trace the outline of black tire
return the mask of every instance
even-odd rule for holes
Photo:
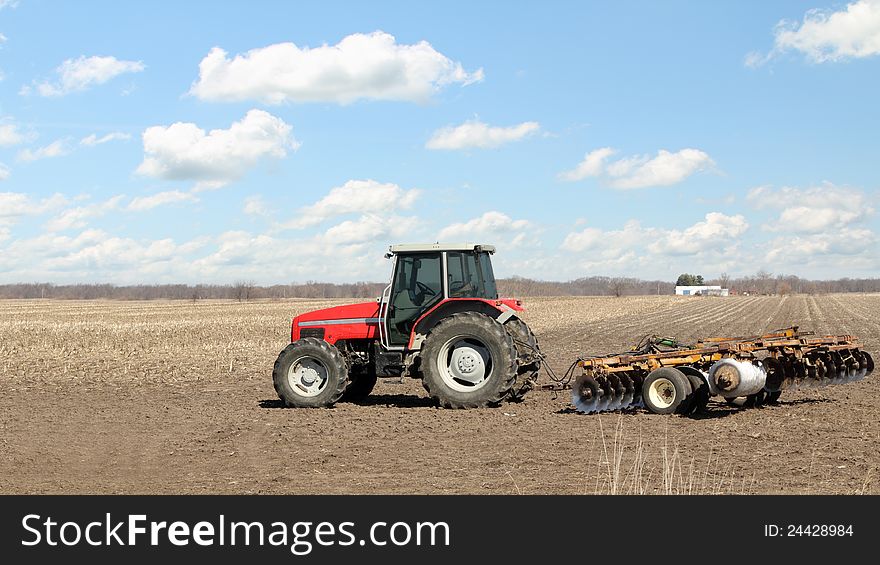
[[[692,373],[688,372],[685,374],[691,384],[692,392],[690,398],[687,399],[687,410],[682,412],[687,414],[702,413],[707,407],[710,397],[710,390],[707,382],[701,377]]]
[[[276,392],[287,407],[297,407],[310,408],[331,406],[341,399],[348,383],[348,367],[344,358],[337,348],[323,340],[314,338],[304,338],[290,343],[279,355],[273,368],[273,381]],[[291,382],[290,371],[301,361],[318,362],[326,371],[326,382],[317,394],[311,395],[307,394],[295,384]]]
[[[743,406],[749,408],[762,406],[765,402],[767,398],[767,393],[763,388],[762,390],[747,396]]]
[[[511,335],[514,340],[517,353],[517,361],[518,365],[516,380],[509,396],[511,401],[521,401],[524,395],[533,387],[538,375],[541,365],[541,361],[537,338],[524,321],[516,317],[511,317],[504,325],[505,330]]]
[[[514,340],[501,324],[486,315],[474,312],[466,312],[452,315],[440,321],[426,337],[421,354],[421,367],[423,374],[423,385],[431,398],[445,408],[473,408],[498,405],[509,394],[517,379],[517,351]],[[478,383],[472,384],[453,378],[447,364],[456,348],[470,346],[481,347],[489,357],[482,360],[486,374]],[[439,359],[441,355],[447,356],[441,368]]]
[[[783,392],[781,391],[774,391],[772,392],[768,392],[767,395],[766,404],[774,405],[778,404],[778,400]]]
[[[689,379],[680,371],[672,367],[661,367],[651,372],[645,379],[642,386],[642,397],[646,408],[653,413],[660,414],[682,413],[689,408],[687,401],[693,391]]]
[[[377,377],[374,364],[362,365],[355,370],[354,367],[349,373],[349,383],[341,397],[341,401],[355,403],[360,402],[367,398],[373,389],[377,381]]]
[[[781,391],[785,383],[785,370],[782,363],[778,358],[768,357],[763,360],[763,362],[766,373],[765,389],[769,392],[776,392]]]

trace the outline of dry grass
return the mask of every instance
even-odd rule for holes
[[[722,462],[710,447],[706,453],[688,455],[681,450],[676,441],[670,441],[667,427],[661,445],[649,445],[644,440],[640,423],[636,430],[628,429],[622,416],[598,416],[602,448],[596,466],[596,482],[591,494],[628,495],[660,494],[665,495],[694,495],[751,494],[755,486],[755,475],[736,468],[734,462]],[[603,422],[615,418],[613,429],[606,432]]]

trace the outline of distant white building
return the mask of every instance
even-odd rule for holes
[[[729,290],[720,286],[714,286],[703,285],[699,286],[675,286],[675,295],[694,296],[698,295],[703,296],[729,296]]]

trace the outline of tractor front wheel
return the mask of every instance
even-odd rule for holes
[[[498,321],[479,313],[467,312],[453,315],[439,322],[429,333],[422,348],[422,360],[423,384],[429,395],[443,407],[452,408],[473,408],[499,404],[511,390],[517,378],[517,349],[513,338]]]
[[[323,340],[314,338],[304,338],[293,342],[280,353],[274,365],[273,376],[274,388],[287,407],[322,407],[331,406],[339,400],[344,392],[348,383],[348,368],[345,360],[337,348]]]

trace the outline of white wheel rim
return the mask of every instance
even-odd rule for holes
[[[313,397],[318,395],[326,388],[328,380],[328,372],[325,366],[317,359],[310,357],[304,357],[297,360],[289,366],[287,377],[289,386],[298,394],[305,397]]]
[[[492,361],[490,352],[482,342],[470,336],[456,336],[445,343],[438,353],[437,364],[443,382],[453,390],[461,392],[472,392],[479,389],[485,385],[492,373]]]
[[[664,409],[670,407],[674,402],[676,398],[676,393],[674,385],[668,378],[658,378],[649,385],[648,390],[648,396],[652,404],[658,408]]]

